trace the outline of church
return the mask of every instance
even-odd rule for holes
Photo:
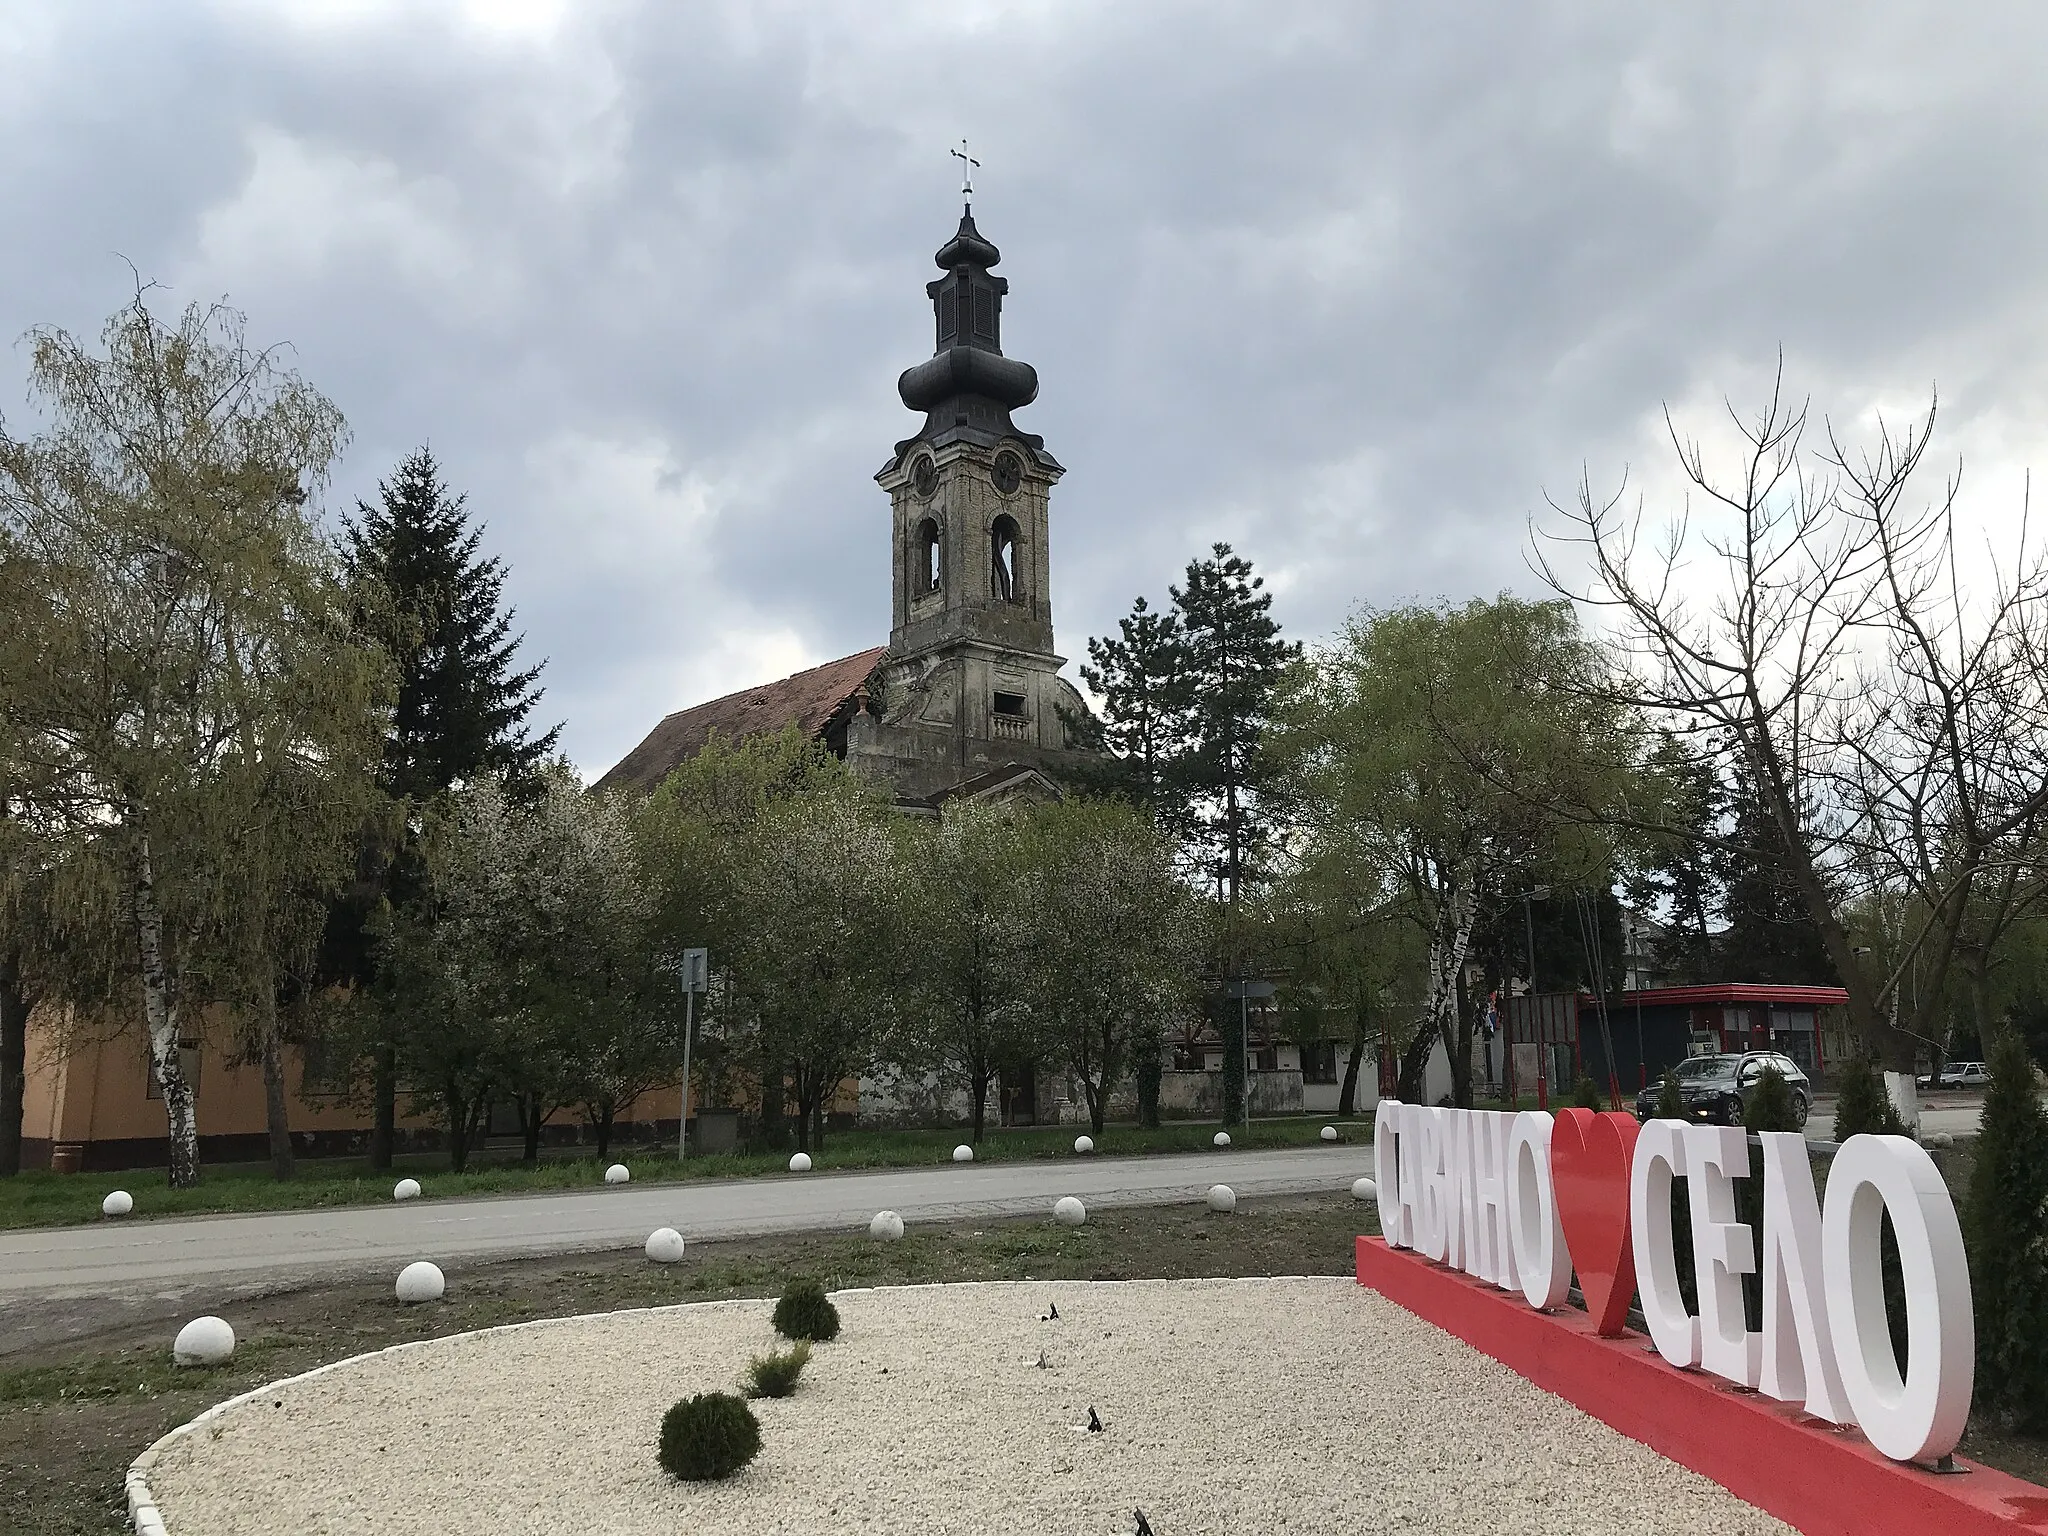
[[[1001,351],[1001,320],[1008,279],[994,274],[1001,252],[976,229],[969,204],[954,235],[934,255],[942,275],[925,288],[934,308],[935,352],[898,378],[902,404],[925,415],[920,430],[896,444],[875,478],[890,502],[892,624],[888,643],[670,714],[595,786],[649,791],[716,734],[735,740],[796,725],[864,775],[887,785],[906,814],[934,814],[953,798],[1055,797],[1061,781],[1092,761],[1089,706],[1059,674],[1064,660],[1055,650],[1050,593],[1049,514],[1051,489],[1065,472],[1038,436],[1019,430],[1011,415],[1037,397],[1037,370]]]

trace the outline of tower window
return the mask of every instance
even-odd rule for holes
[[[1017,566],[1017,546],[1019,531],[1016,521],[1006,514],[996,519],[991,530],[991,589],[994,595],[1005,600],[1014,599],[1018,593]]]
[[[995,296],[990,290],[976,287],[973,291],[973,322],[975,334],[993,339],[995,332]]]
[[[1026,712],[1026,701],[1024,695],[998,691],[993,694],[993,708],[995,714],[1022,718]]]
[[[940,530],[935,518],[926,518],[919,526],[917,540],[916,589],[919,596],[940,590],[942,574]]]
[[[957,334],[958,323],[958,295],[956,290],[949,288],[941,294],[939,313],[939,340],[944,341],[952,338]]]

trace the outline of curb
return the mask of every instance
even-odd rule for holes
[[[212,1406],[153,1442],[128,1466],[124,1484],[130,1524],[136,1536],[171,1536],[147,1478],[158,1457],[176,1442],[244,1403],[367,1360],[459,1340],[515,1331],[570,1325],[603,1318],[719,1307],[772,1306],[771,1297],[676,1303],[652,1307],[633,1307],[499,1325],[408,1341],[347,1357],[255,1387]],[[1232,1284],[1242,1280],[1311,1279],[1341,1284],[1353,1283],[1347,1275],[1308,1276],[1237,1276],[1077,1282],[1090,1285]],[[934,1288],[929,1283],[847,1287],[828,1293],[834,1297]],[[1039,1290],[1055,1281],[965,1281],[946,1285]]]

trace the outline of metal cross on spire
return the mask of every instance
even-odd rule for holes
[[[972,180],[973,170],[980,168],[980,162],[968,153],[968,140],[963,137],[958,148],[948,152],[961,161],[963,182],[961,190],[963,197],[971,197],[973,191]]]

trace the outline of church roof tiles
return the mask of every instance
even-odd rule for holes
[[[650,791],[675,768],[701,750],[713,731],[733,741],[776,732],[794,722],[808,735],[820,735],[869,680],[886,655],[886,647],[875,647],[799,672],[778,681],[752,687],[667,715],[634,750],[596,782],[599,789],[626,787]]]

